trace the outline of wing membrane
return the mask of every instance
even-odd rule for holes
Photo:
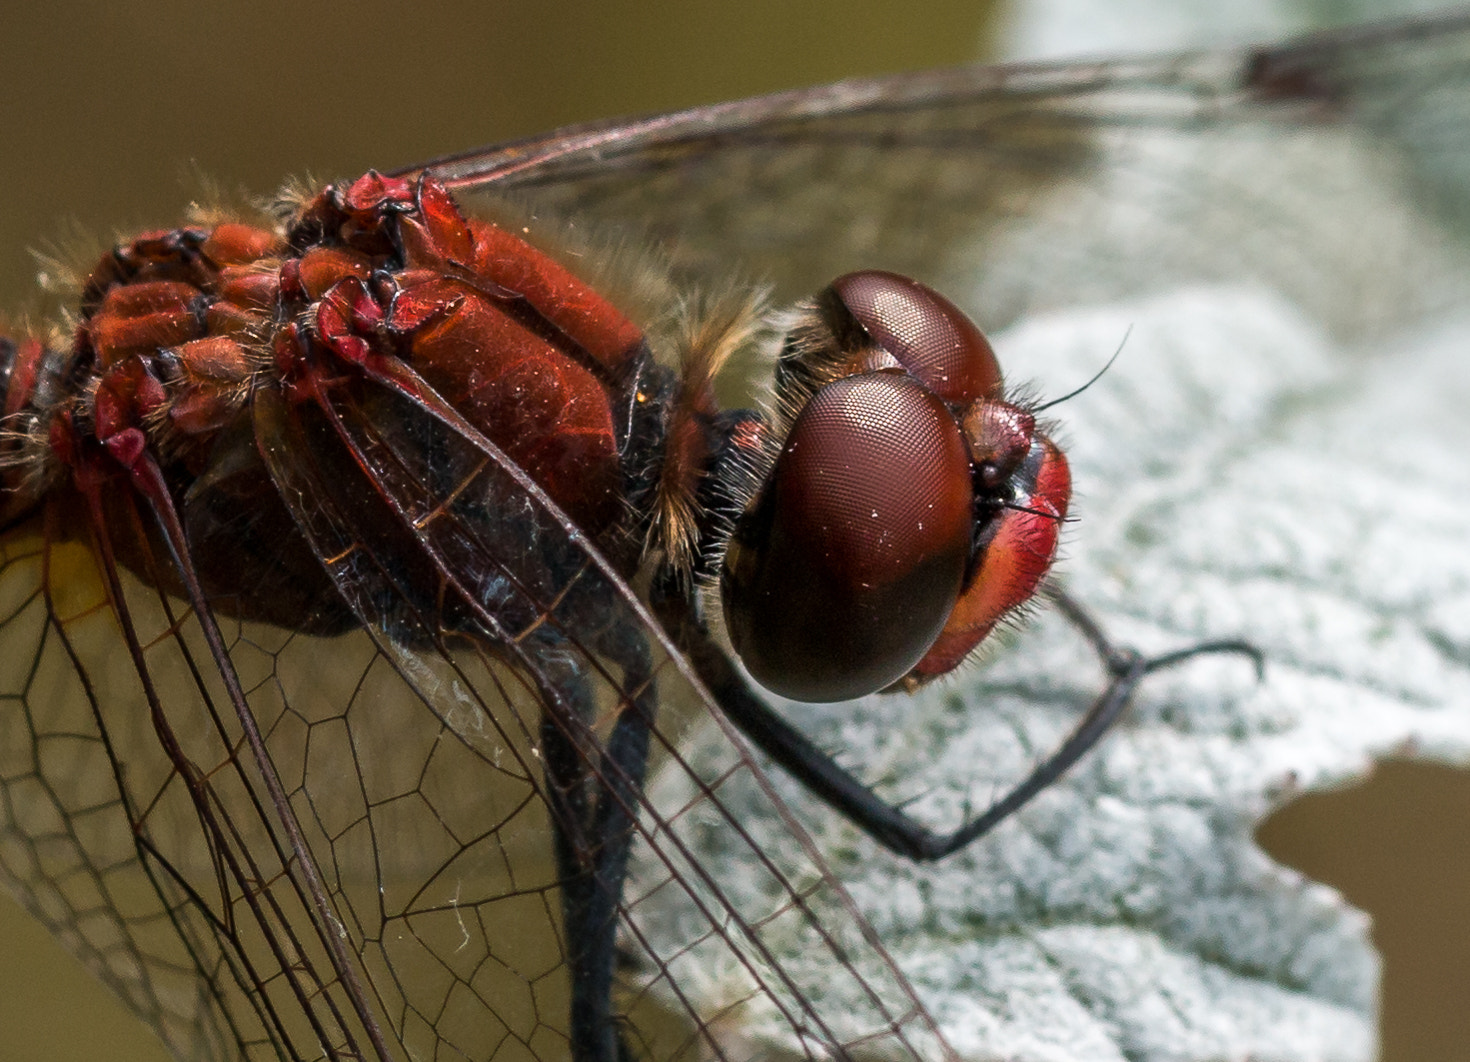
[[[533,753],[538,722],[527,715],[546,709],[563,713],[601,789],[624,786],[600,745],[618,713],[632,710],[644,683],[657,681],[659,700],[680,701],[682,678],[671,657],[645,669],[635,662],[648,648],[621,644],[631,633],[640,642],[649,637],[624,586],[605,581],[580,546],[554,536],[529,533],[526,521],[559,520],[544,500],[524,498],[466,425],[445,423],[404,396],[372,391],[355,399],[339,389],[314,433],[307,414],[291,413],[283,401],[257,399],[257,425],[283,496],[313,499],[299,514],[311,542],[404,680],[413,688],[443,737],[463,746],[447,767],[430,759],[415,782],[415,794],[459,792],[465,816],[444,842],[452,857],[396,869],[414,879],[414,904],[386,917],[409,919],[454,910],[458,928],[494,961],[506,945],[494,927],[515,925],[517,938],[528,935],[526,925],[496,910],[539,880],[541,933],[551,939],[562,935],[552,896],[547,795]],[[869,1013],[854,1016],[848,1031],[834,1030],[804,1003],[809,994],[770,961],[762,940],[769,933],[803,933],[832,956],[824,978],[854,977],[847,951],[866,947],[861,931],[847,932],[840,949],[831,934],[841,929],[805,923],[805,890],[837,888],[814,863],[800,888],[778,874],[747,836],[747,859],[767,878],[768,910],[737,909],[722,895],[713,870],[691,863],[674,830],[675,821],[697,817],[738,837],[744,831],[719,805],[718,789],[754,766],[739,750],[727,775],[699,783],[702,796],[691,805],[663,809],[640,800],[641,842],[655,871],[643,877],[645,892],[684,889],[706,917],[676,946],[630,958],[658,972],[698,942],[719,939],[750,975],[749,1000],[784,1011],[795,1035],[811,1037],[813,1051],[829,1051],[853,1036],[884,1038],[885,1050],[913,1053],[925,1019],[895,970],[893,985],[856,988]],[[518,838],[539,847],[540,880],[505,852],[518,830],[482,809],[483,793],[509,761],[521,790],[513,803],[527,813]],[[360,528],[373,522],[336,499],[380,497],[382,521],[407,536],[389,545],[365,543]],[[628,948],[652,947],[641,929],[638,896],[622,905]],[[447,826],[446,818],[424,806],[409,834],[423,837]],[[434,961],[443,940],[433,939],[417,964],[400,955],[395,970]],[[585,709],[566,693],[570,671],[586,684]],[[690,1014],[697,1038],[720,1016]],[[433,570],[404,578],[403,554]],[[328,423],[344,463],[317,465],[332,449]],[[661,735],[663,757],[678,757],[673,732]],[[471,992],[488,1013],[499,996],[487,990]],[[673,982],[655,972],[650,979],[675,999]],[[906,1015],[887,1012],[892,1000],[907,996]],[[316,777],[341,775],[328,769],[307,774],[308,794]],[[526,563],[526,543],[549,554]],[[724,1048],[712,1038],[701,1049],[719,1056]],[[509,867],[505,875],[485,875],[486,864]],[[558,570],[572,571],[566,580],[545,579]],[[559,960],[572,942],[557,941]]]
[[[460,192],[515,193],[539,212],[571,217],[656,244],[686,280],[705,282],[737,270],[773,282],[780,298],[796,298],[853,268],[893,268],[963,296],[987,328],[1001,327],[1027,312],[1121,297],[1188,281],[1266,282],[1346,330],[1400,321],[1463,290],[1445,281],[1444,219],[1463,225],[1467,215],[1467,115],[1470,111],[1470,16],[1326,34],[1282,46],[1117,62],[974,67],[843,83],[639,120],[579,127],[429,165]],[[1414,181],[1423,214],[1378,231],[1342,224],[1345,215],[1366,223],[1382,216],[1383,186]],[[1355,261],[1376,299],[1365,307],[1340,281],[1342,263]],[[1326,285],[1322,260],[1338,266]]]
[[[39,912],[125,1000],[148,1019],[177,1056],[193,1058],[308,1058],[357,1052],[349,1002],[321,943],[311,939],[310,905],[287,870],[293,860],[231,714],[197,625],[187,611],[110,563],[107,550],[62,538],[55,528],[30,527],[28,534],[10,534],[0,584],[25,602],[4,618],[7,740],[3,790],[17,809],[6,844],[31,850],[28,859],[5,861],[32,873],[13,873],[27,906]],[[289,723],[271,692],[273,665],[289,635],[240,630],[232,638],[233,656],[252,681],[252,706],[278,748],[289,747]]]

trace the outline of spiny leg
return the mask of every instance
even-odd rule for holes
[[[1201,655],[1224,654],[1244,655],[1253,661],[1258,681],[1264,677],[1264,656],[1259,648],[1241,639],[1210,640],[1154,657],[1144,657],[1133,649],[1114,645],[1087,611],[1061,588],[1049,587],[1043,592],[1093,647],[1109,677],[1108,684],[1064,742],[1026,778],[982,814],[942,840],[936,858],[958,850],[987,833],[1053,783],[1093,747],[1119,719],[1144,676],[1171,667]]]
[[[1151,658],[1114,646],[1083,608],[1060,589],[1048,589],[1047,594],[1097,651],[1109,676],[1108,684],[1066,740],[1022,781],[980,815],[949,834],[936,833],[880,797],[776,712],[753,690],[696,617],[691,606],[668,592],[654,599],[657,612],[672,636],[682,644],[696,669],[730,719],[755,744],[806,787],[879,843],[898,854],[920,862],[940,859],[979,839],[1035,797],[1087,753],[1119,718],[1141,680],[1149,674],[1201,655],[1220,653],[1244,655],[1254,662],[1258,677],[1263,673],[1264,657],[1257,647],[1238,639],[1209,641]]]

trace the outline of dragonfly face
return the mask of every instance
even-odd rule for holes
[[[115,895],[80,947],[122,940],[113,978],[181,1056],[383,1057],[454,1052],[470,1057],[668,1057],[684,1047],[740,1052],[718,1031],[746,1005],[787,1007],[793,1037],[818,1056],[879,1036],[890,1053],[940,1057],[944,1038],[900,975],[851,1026],[802,1008],[803,991],[764,952],[767,927],[803,917],[803,896],[773,875],[774,911],[722,910],[715,869],[686,864],[679,826],[724,814],[715,777],[692,804],[660,808],[641,793],[649,753],[678,763],[678,740],[656,722],[660,699],[718,703],[768,750],[772,723],[711,637],[691,577],[723,582],[730,639],[760,680],[812,700],[842,698],[943,673],[1032,591],[1049,566],[1070,492],[1065,461],[1025,408],[1006,401],[989,345],[950,302],[890,271],[944,258],[934,216],[918,224],[901,189],[921,186],[924,211],[1004,237],[1007,192],[1074,194],[1110,136],[1145,146],[1149,130],[1109,118],[1131,88],[1169,83],[1186,115],[1230,135],[1344,126],[1377,102],[1385,80],[1424,76],[1429,57],[1459,86],[1464,32],[1455,26],[1165,66],[923,76],[711,108],[686,117],[578,130],[345,186],[300,204],[284,226],[219,225],[144,235],[101,264],[83,291],[80,328],[64,341],[19,339],[7,348],[4,579],[7,710],[36,755],[5,774],[9,793],[44,778],[56,837],[38,830],[6,872],[38,902],[67,905],[71,875]],[[674,283],[704,276],[716,237],[739,259],[763,241],[791,251],[769,259],[777,286],[842,278],[801,312],[782,357],[773,420],[716,410],[707,387],[724,340],[708,341],[681,377],[660,367],[642,329],[584,279],[505,229],[468,221],[460,205],[500,191],[670,240]],[[662,884],[713,904],[690,934],[752,961],[750,995],[715,1013],[693,1005],[674,1044],[621,1019],[639,993],[613,983],[619,947],[656,972],[670,955],[649,949],[644,905],[621,894],[629,838],[637,831],[662,863]],[[959,843],[913,832],[799,752],[793,770],[892,848],[933,859]],[[810,185],[861,166],[891,184],[880,225],[856,226]],[[885,546],[923,524],[918,550],[870,563],[848,545],[891,505],[918,496],[922,516],[902,512],[872,539]],[[889,470],[867,436],[833,432],[863,421],[903,427],[921,461]],[[770,203],[732,189],[729,172],[755,173],[792,208],[772,226],[751,223]],[[1142,671],[1123,659],[1106,709],[1115,715]],[[821,926],[806,930],[833,954],[832,977],[860,976]],[[825,611],[859,621],[838,638],[809,637]],[[833,459],[854,455],[857,474],[824,499]],[[1214,258],[1171,247],[1175,268],[1217,269]],[[57,661],[65,695],[34,681],[41,659]],[[971,179],[982,147],[1010,164]],[[893,633],[881,619],[910,606],[921,619]],[[921,306],[915,333],[883,306]],[[46,751],[66,743],[87,751],[64,766]],[[825,547],[842,563],[809,563]],[[743,751],[736,772],[760,772]]]

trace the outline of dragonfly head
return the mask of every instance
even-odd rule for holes
[[[1006,400],[998,362],[985,336],[953,303],[913,279],[870,270],[841,277],[803,309],[786,339],[777,374],[778,415],[765,441],[767,473],[736,521],[719,576],[724,614],[732,644],[754,677],[774,693],[805,701],[834,701],[921,683],[955,668],[1008,613],[1031,599],[1052,563],[1071,491],[1067,461],[1027,409]]]

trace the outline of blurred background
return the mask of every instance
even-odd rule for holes
[[[957,63],[985,54],[997,34],[994,10],[972,0],[897,5],[869,0],[746,0],[742,4],[643,4],[625,0],[394,5],[376,0],[320,5],[264,0],[215,4],[62,0],[46,5],[9,5],[0,18],[0,173],[7,196],[0,214],[0,306],[15,313],[33,304],[34,250],[71,242],[77,230],[108,241],[115,233],[175,223],[205,177],[263,196],[292,174],[323,180],[425,160],[436,155],[581,120],[680,107],[846,77]],[[1383,999],[1386,1060],[1470,1060],[1470,773],[1390,763],[1370,782],[1336,794],[1308,796],[1275,815],[1259,834],[1274,856],[1332,885],[1373,915],[1386,966]],[[0,892],[0,1062],[163,1061],[159,1044],[6,896]]]

